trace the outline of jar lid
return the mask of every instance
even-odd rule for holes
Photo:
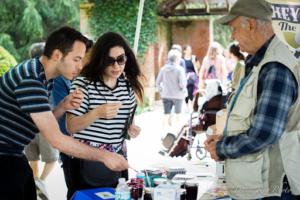
[[[180,191],[180,195],[185,194],[186,194],[186,189],[181,189]]]
[[[185,181],[186,180],[172,180],[171,183],[173,184],[177,184],[184,185]]]
[[[155,182],[153,183],[166,183],[167,181],[167,179],[160,178],[156,178],[152,180]]]
[[[197,186],[200,184],[196,181],[190,180],[191,181],[186,181],[185,185],[186,183],[186,186]]]
[[[136,178],[145,178],[145,174],[146,173],[138,172],[136,176],[138,177]]]
[[[151,188],[145,188],[145,193],[150,194],[152,193]]]

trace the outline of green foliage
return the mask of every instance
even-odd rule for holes
[[[48,35],[55,30],[66,25],[79,29],[79,2],[71,0],[54,0],[50,1],[46,0],[2,0],[0,10],[0,44],[5,48],[20,62],[29,58],[28,52],[29,48],[33,43],[45,41]]]
[[[91,20],[89,20],[89,25],[94,39],[96,40],[103,34],[107,32],[112,31],[122,34],[132,47],[133,48],[134,44],[137,21],[139,9],[139,0],[132,0],[128,1],[120,0],[90,0],[89,3],[95,3],[95,5],[91,11]],[[138,49],[138,55],[142,56],[146,53],[148,49],[150,44],[156,42],[157,36],[157,22],[156,7],[159,1],[155,0],[147,0],[144,2],[144,6],[140,33]]]
[[[213,27],[214,41],[216,41],[220,43],[223,47],[229,46],[231,42],[234,42],[231,39],[231,30],[230,26],[226,26],[215,23],[213,23]],[[215,16],[211,18],[214,20],[219,18],[223,16]]]
[[[0,76],[2,75],[8,70],[13,67],[17,64],[17,62],[13,56],[6,50],[1,46],[0,47]]]

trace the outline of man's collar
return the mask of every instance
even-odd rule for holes
[[[250,64],[252,66],[257,66],[263,58],[267,49],[269,46],[271,42],[275,36],[275,34],[258,50],[252,57],[250,54],[249,54],[246,59],[246,64]]]

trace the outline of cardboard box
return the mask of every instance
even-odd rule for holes
[[[115,190],[111,188],[107,187],[105,188],[100,188],[84,190],[77,191],[72,198],[72,200],[115,200]]]
[[[227,115],[227,109],[223,109],[219,111],[216,114],[216,134],[222,134],[226,125]]]

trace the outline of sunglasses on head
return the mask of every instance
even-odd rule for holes
[[[120,65],[124,65],[125,64],[127,60],[127,56],[123,55],[124,56],[121,56],[116,59],[115,59],[111,57],[108,58],[108,66],[113,66],[115,63],[116,62]]]

